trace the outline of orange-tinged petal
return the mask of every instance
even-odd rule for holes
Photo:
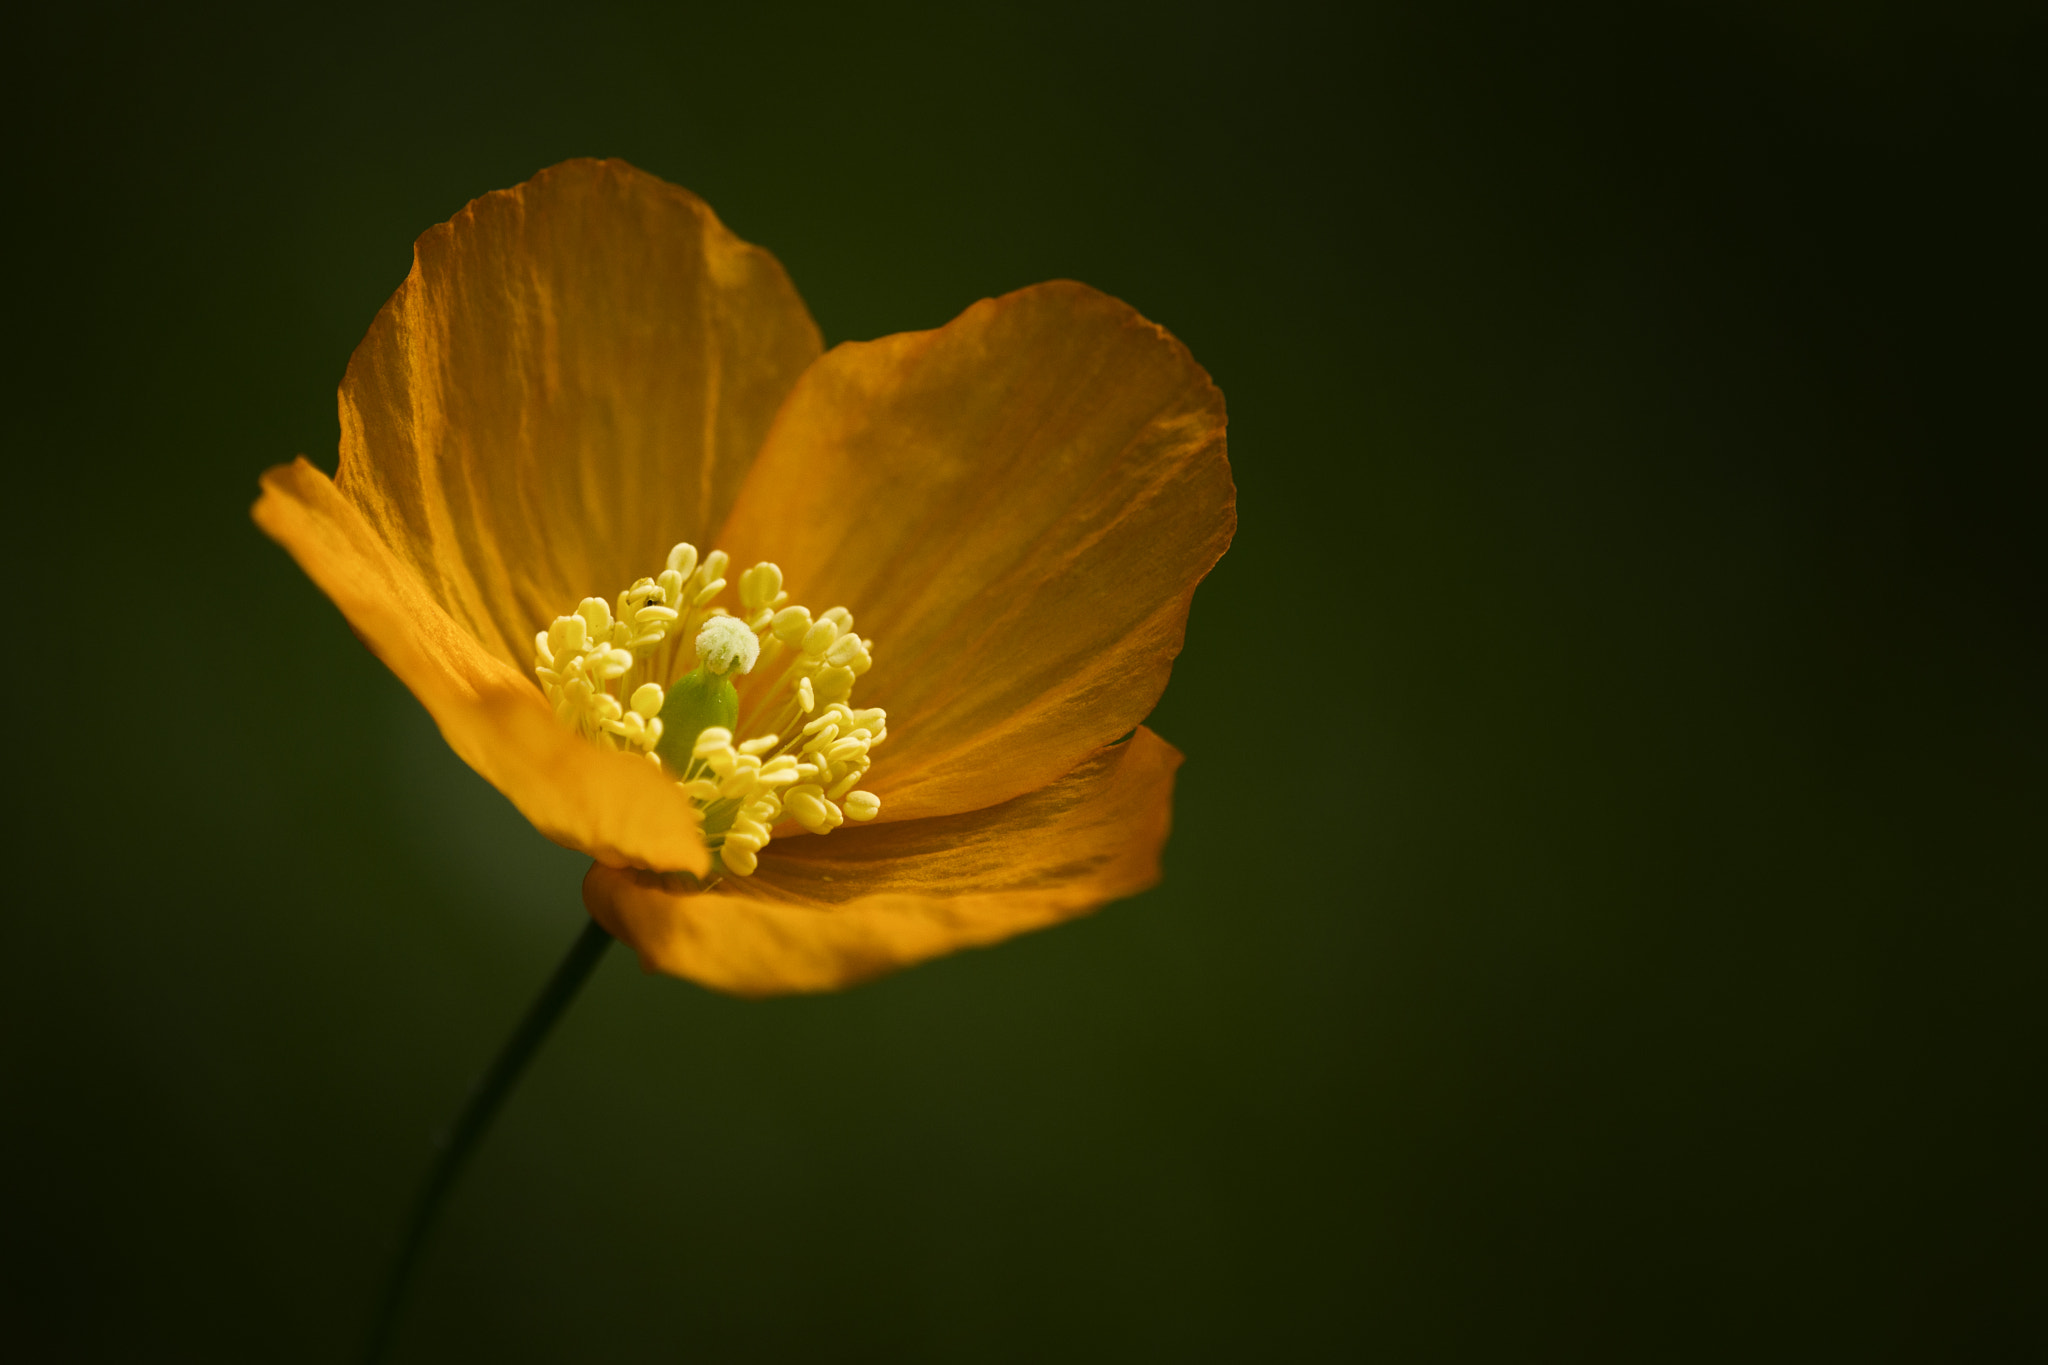
[[[703,871],[709,867],[694,808],[674,783],[646,760],[599,749],[558,723],[535,685],[484,647],[433,600],[415,573],[322,473],[303,459],[267,472],[254,516],[263,529],[286,547],[313,581],[333,600],[362,639],[425,706],[456,753],[497,788],[547,837],[603,861],[641,867]]]
[[[999,805],[968,813],[778,840],[765,851],[752,878],[725,880],[709,893],[692,894],[673,877],[593,865],[584,884],[585,904],[602,925],[638,950],[644,965],[736,994],[758,996],[839,988],[911,963],[1054,923],[1155,884],[1170,820],[1173,776],[1182,756],[1152,732],[1141,727],[1127,742],[1100,750],[1053,784]]]
[[[886,821],[980,809],[1043,786],[1136,725],[1154,706],[1180,647],[1193,588],[1229,544],[1235,519],[1221,396],[1181,343],[1122,303],[1083,285],[1058,281],[976,304],[944,328],[837,347],[809,369],[780,412],[719,539],[737,564],[773,558],[799,601],[850,608],[857,632],[874,640],[872,670],[859,682],[860,703],[888,708],[890,736],[871,777]]]
[[[781,401],[821,346],[816,328],[782,268],[767,252],[737,240],[696,196],[617,161],[564,162],[514,189],[485,195],[417,241],[413,269],[353,355],[340,394],[342,440],[336,483],[454,621],[515,669],[530,667],[534,633],[587,595],[610,599],[640,576],[659,573],[670,545],[686,539],[707,550]]]

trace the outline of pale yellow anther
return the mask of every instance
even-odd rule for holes
[[[659,685],[651,682],[642,684],[633,692],[631,704],[633,710],[648,720],[652,720],[659,715],[665,700],[665,692]]]
[[[764,561],[743,572],[740,577],[739,588],[741,602],[750,612],[768,606],[775,601],[782,588],[782,572],[776,564]]]
[[[759,864],[754,850],[741,844],[720,850],[721,859],[728,871],[740,876],[751,876]]]
[[[766,632],[772,623],[773,617],[773,612],[771,608],[764,606],[745,619],[748,627],[758,635]]]
[[[803,677],[798,680],[796,691],[798,701],[801,711],[807,714],[815,709],[816,704],[815,691],[810,678]]]
[[[823,613],[819,619],[833,620],[843,634],[852,630],[853,618],[850,612],[842,606],[836,606]]]
[[[806,754],[817,753],[827,748],[838,738],[839,730],[836,720],[828,718],[813,737],[801,746],[800,752]]]
[[[825,756],[828,762],[837,763],[847,761],[865,752],[867,747],[867,740],[863,737],[848,736],[838,740],[825,750]]]
[[[807,607],[796,605],[777,610],[772,619],[772,630],[777,639],[788,645],[801,644],[812,624],[811,616]]]
[[[850,695],[855,679],[853,672],[847,668],[829,666],[820,671],[815,681],[816,695],[822,700],[830,702],[842,701]]]
[[[674,545],[666,558],[665,573],[675,573],[682,579],[687,579],[694,573],[698,560],[698,552],[693,545],[686,542]]]
[[[837,623],[828,619],[822,618],[811,624],[802,641],[803,652],[808,659],[821,659],[837,640],[840,628]]]
[[[723,591],[726,586],[726,580],[722,577],[711,580],[696,592],[691,599],[691,606],[695,608],[702,607],[709,603]]]
[[[858,635],[849,633],[838,638],[823,655],[827,663],[836,666],[846,666],[862,651],[862,641]]]
[[[693,755],[698,758],[709,758],[713,753],[728,752],[732,749],[733,737],[732,732],[725,727],[711,726],[705,728],[699,733],[693,748]]]
[[[588,636],[588,626],[581,616],[571,615],[556,618],[549,629],[549,639],[554,656],[579,653],[585,648]]]
[[[615,611],[617,620],[622,624],[633,620],[644,601],[643,590],[651,588],[651,580],[644,579],[618,595]]]
[[[743,755],[761,755],[775,748],[779,742],[779,736],[772,733],[742,741],[737,747]]]
[[[696,778],[688,782],[679,784],[688,795],[699,802],[707,802],[717,799],[719,783],[706,778]]]
[[[705,557],[698,568],[695,578],[698,583],[706,583],[716,580],[723,580],[730,557],[723,550],[714,550],[711,554]]]
[[[842,817],[837,807],[825,798],[821,790],[812,784],[791,789],[784,797],[785,811],[813,833],[825,833],[837,825]]]
[[[856,790],[847,795],[842,803],[845,815],[852,820],[864,822],[875,818],[880,808],[879,798],[872,793],[864,790]]]
[[[609,605],[601,598],[590,597],[582,600],[575,613],[585,621],[591,641],[603,641],[611,630],[612,618]]]
[[[659,575],[656,581],[662,592],[664,602],[672,607],[680,603],[683,599],[684,586],[687,575],[670,568]]]

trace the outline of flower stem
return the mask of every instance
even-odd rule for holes
[[[412,1273],[440,1211],[465,1165],[526,1067],[612,943],[611,937],[594,919],[587,924],[471,1094],[454,1127],[440,1138],[440,1149],[416,1199],[398,1252],[392,1263],[368,1340],[364,1359],[373,1365],[387,1357],[406,1298]]]

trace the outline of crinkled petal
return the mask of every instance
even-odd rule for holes
[[[844,826],[828,835],[779,840],[766,849],[752,878],[727,878],[709,893],[692,893],[681,879],[594,865],[583,884],[586,907],[610,932],[636,948],[644,965],[735,994],[757,996],[836,989],[915,962],[1058,922],[1155,884],[1170,821],[1173,778],[1182,756],[1154,733],[1141,727],[1128,741],[1098,751],[1053,784],[1001,804],[968,813],[874,826]]]
[[[302,459],[267,472],[254,514],[259,525],[289,551],[316,585],[334,601],[360,637],[425,706],[458,756],[501,791],[545,836],[607,863],[649,868],[703,871],[709,867],[694,809],[675,783],[645,759],[598,749],[558,722],[535,685],[485,648],[438,604],[406,563],[320,471]]]
[[[522,671],[530,666],[534,633],[587,595],[610,599],[640,576],[659,573],[670,545],[686,539],[707,550],[782,399],[820,349],[819,334],[790,281],[770,253],[737,240],[696,196],[618,161],[567,161],[510,190],[485,195],[417,240],[413,269],[353,355],[340,393],[341,450],[336,482],[445,612],[497,657]]]
[[[886,821],[981,809],[1047,784],[1137,724],[1154,707],[1181,644],[1193,589],[1227,547],[1236,523],[1222,397],[1181,343],[1122,303],[1083,285],[1058,281],[976,304],[944,328],[837,347],[810,367],[785,404],[719,538],[736,563],[777,560],[793,595],[816,609],[843,604],[873,645],[873,668],[859,683],[860,704],[887,707],[890,737],[872,774]]]

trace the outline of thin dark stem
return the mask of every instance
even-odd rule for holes
[[[611,936],[593,920],[587,924],[473,1091],[453,1128],[447,1133],[417,1197],[398,1252],[391,1266],[368,1340],[365,1359],[373,1365],[387,1357],[403,1309],[412,1273],[441,1209],[467,1161],[525,1069],[611,944]]]

